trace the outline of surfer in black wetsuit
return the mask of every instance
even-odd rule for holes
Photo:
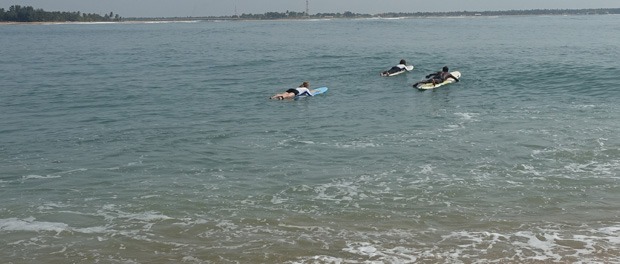
[[[443,82],[449,78],[453,78],[456,82],[459,82],[459,79],[451,74],[448,67],[444,66],[441,71],[435,72],[424,77],[428,79],[414,84],[412,85],[415,87],[421,83],[431,83],[434,85],[438,84]]]
[[[392,67],[392,68],[387,71],[382,72],[381,76],[388,76],[401,71],[405,71],[406,69],[406,61],[403,59],[401,59],[398,65]]]

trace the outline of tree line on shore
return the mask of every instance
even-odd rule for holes
[[[313,15],[309,15],[304,12],[294,12],[286,11],[285,13],[269,12],[262,14],[244,14],[237,16],[225,17],[228,18],[251,19],[285,19],[308,18],[362,18],[381,17],[385,18],[404,17],[423,17],[446,16],[491,16],[514,15],[582,15],[605,14],[620,14],[620,8],[604,8],[600,9],[546,9],[524,10],[492,11],[462,11],[440,12],[417,12],[413,13],[401,12],[392,12],[376,14],[362,14],[350,12],[338,13],[318,13]]]
[[[348,11],[343,13],[318,13],[313,15],[309,15],[304,12],[285,11],[285,13],[275,12],[269,12],[262,14],[243,14],[239,16],[234,16],[231,18],[248,19],[289,19],[312,18],[327,18],[325,17],[334,18],[362,18],[373,17],[369,14],[359,14]]]
[[[385,18],[404,17],[426,17],[449,16],[493,16],[516,15],[582,15],[605,14],[620,14],[620,8],[602,8],[600,9],[546,9],[524,10],[492,11],[479,11],[425,12],[405,13],[407,12],[393,12],[377,14],[361,14],[348,11],[341,13],[319,13],[311,15],[304,12],[287,11],[285,12],[267,12],[263,14],[246,14],[230,16],[205,17],[165,18],[158,18],[154,20],[169,19],[175,20],[196,19],[227,19],[258,20],[297,19],[313,18],[317,19],[330,18],[364,18],[381,17]],[[131,20],[150,20],[155,18],[121,18],[119,15],[112,12],[104,15],[76,12],[50,12],[28,6],[13,5],[7,10],[0,8],[0,22],[63,22],[67,21],[84,22],[97,22]]]
[[[381,17],[418,17],[441,16],[498,16],[521,15],[592,15],[615,14],[620,14],[620,8],[604,8],[602,9],[545,9],[523,10],[492,11],[464,11],[442,12],[428,12],[406,13],[386,13],[375,15]]]
[[[68,21],[73,22],[96,22],[117,21],[121,21],[122,19],[119,15],[112,12],[108,14],[102,15],[91,13],[71,12],[61,12],[57,11],[49,12],[42,9],[36,9],[31,6],[27,6],[13,5],[7,10],[0,8],[0,22],[64,22]]]
[[[240,15],[226,16],[187,17],[179,17],[139,18],[125,18],[124,20],[140,21],[151,20],[270,20],[293,19],[314,19],[337,18],[390,18],[413,17],[450,17],[473,16],[499,16],[522,15],[591,15],[620,14],[620,8],[603,8],[599,9],[544,9],[522,10],[494,11],[462,11],[440,12],[417,12],[413,13],[399,12],[392,12],[376,14],[366,14],[354,13],[349,11],[342,13],[318,13],[310,15],[304,12],[287,11],[285,12],[268,12],[261,14],[248,14],[244,13]]]

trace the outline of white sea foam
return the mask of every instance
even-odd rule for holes
[[[339,202],[342,201],[349,201],[353,200],[353,197],[358,195],[359,191],[359,186],[354,183],[350,181],[342,181],[338,182],[334,182],[320,185],[314,188],[316,195],[316,199],[323,200],[327,200]]]
[[[49,231],[59,233],[68,229],[68,225],[63,223],[62,223],[35,221],[35,218],[32,217],[24,219],[12,218],[4,219],[0,219],[0,230],[5,231],[32,231],[36,232],[45,231]]]
[[[454,113],[455,115],[460,116],[462,120],[476,120],[475,118],[479,116],[479,114],[475,113]]]
[[[360,149],[369,148],[378,147],[378,145],[374,143],[370,142],[363,142],[353,141],[355,142],[341,143],[336,143],[335,146],[339,148],[340,148],[349,149],[347,148],[356,149]]]
[[[128,213],[122,212],[118,214],[118,218],[123,218],[136,220],[148,222],[154,221],[167,220],[172,219],[172,218],[162,214],[158,212],[150,211],[149,212],[133,213]]]
[[[206,262],[198,258],[191,256],[186,256],[182,258],[182,262],[185,263],[185,262],[196,263],[201,263]]]
[[[104,226],[94,226],[96,227],[77,228],[70,229],[76,232],[87,234],[99,234],[112,232],[106,227]]]
[[[77,169],[61,172],[56,173],[52,175],[38,175],[34,174],[23,176],[22,177],[22,181],[29,180],[49,179],[54,179],[63,177],[60,175],[72,174],[70,173],[87,171],[88,170],[84,168],[80,168],[78,169]]]
[[[539,176],[541,175],[534,167],[534,166],[526,164],[521,164],[517,166],[517,169],[522,171],[527,174],[530,174],[535,176]]]
[[[234,230],[239,229],[239,226],[230,221],[226,220],[223,220],[216,224],[216,226],[224,230],[230,231]]]
[[[16,218],[0,219],[0,231],[21,231],[44,232],[46,231],[55,232],[59,234],[64,231],[69,232],[74,232],[87,234],[104,233],[108,233],[112,231],[106,227],[102,226],[98,226],[82,228],[73,228],[68,225],[69,224],[57,222],[35,221],[37,220],[33,217],[22,219]]]
[[[312,263],[312,260],[328,260],[332,263],[414,263],[418,261],[430,261],[442,263],[476,263],[505,262],[509,263],[538,262],[566,262],[572,259],[581,261],[577,263],[615,263],[619,257],[601,257],[601,249],[610,248],[617,248],[620,244],[620,227],[614,226],[591,230],[592,235],[579,235],[561,234],[554,230],[532,232],[528,230],[516,231],[512,233],[457,231],[441,236],[441,240],[427,243],[422,241],[404,246],[393,246],[394,241],[398,241],[398,237],[405,238],[400,241],[409,241],[408,232],[382,232],[380,236],[395,237],[389,241],[381,241],[374,239],[370,241],[347,242],[342,251],[354,255],[350,257],[340,257],[321,255],[300,258],[288,263]],[[498,250],[504,251],[508,250],[513,253],[497,257]],[[380,234],[367,233],[356,235],[360,237],[374,236]],[[430,234],[439,230],[429,229]],[[608,262],[600,262],[604,258]]]
[[[428,164],[427,164],[425,165],[424,165],[420,167],[421,171],[419,171],[423,174],[432,174],[433,172],[434,167],[432,165]]]
[[[300,229],[302,230],[315,232],[326,233],[333,232],[334,230],[330,228],[319,226],[303,226],[297,225],[283,224],[281,223],[277,226],[291,229]]]
[[[385,248],[383,245],[366,242],[354,242],[352,243],[347,243],[347,247],[341,249],[345,252],[369,259],[360,263],[414,263],[418,258],[414,249],[398,246],[389,248]]]
[[[22,180],[42,179],[50,179],[61,178],[61,176],[57,175],[48,175],[44,176],[40,175],[25,175],[27,176],[22,176]]]
[[[63,205],[58,203],[44,203],[43,205],[36,207],[40,210],[51,210],[59,208],[68,207],[67,205]]]
[[[159,197],[162,195],[145,195],[138,198],[142,199],[150,199]]]
[[[182,218],[184,219],[179,219],[180,222],[172,223],[172,225],[185,226],[192,226],[204,224],[207,224],[209,221],[205,219],[198,219],[186,218]]]
[[[275,205],[276,204],[281,204],[287,201],[287,199],[280,198],[276,196],[272,196],[271,203]]]
[[[62,172],[56,173],[57,174],[70,174],[76,172],[83,172],[89,170],[85,168],[77,168],[79,169],[75,169]]]
[[[576,173],[581,172],[589,171],[589,168],[593,165],[597,163],[595,162],[590,162],[586,164],[571,163],[564,166],[564,168],[568,171]]]

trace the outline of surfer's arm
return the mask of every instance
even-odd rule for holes
[[[431,78],[429,77],[434,76],[438,74],[440,72],[435,72],[437,73],[432,73],[426,76],[425,78]]]
[[[451,74],[450,75],[449,77],[453,78],[456,82],[459,82],[460,80]]]

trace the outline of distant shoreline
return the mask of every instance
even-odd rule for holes
[[[191,17],[137,17],[123,18],[117,21],[96,21],[92,22],[82,21],[43,21],[29,22],[7,21],[0,21],[0,25],[37,25],[60,24],[95,24],[128,23],[153,23],[176,22],[215,21],[289,21],[319,19],[350,19],[375,18],[380,19],[413,18],[431,18],[454,17],[486,17],[509,16],[544,16],[567,15],[601,15],[620,14],[620,8],[601,8],[599,9],[544,9],[522,10],[496,11],[466,11],[442,12],[392,13],[394,12],[375,14],[360,14],[348,12],[342,13],[320,13],[308,16],[304,13],[292,12],[281,13],[273,12],[269,12],[262,14],[245,14],[234,16],[213,16]]]
[[[273,12],[269,12],[262,14],[246,14],[230,16],[213,16],[191,17],[144,17],[124,18],[125,21],[139,21],[146,20],[157,21],[166,20],[170,21],[181,20],[238,20],[242,21],[251,20],[296,20],[319,19],[334,19],[343,18],[347,19],[364,18],[420,18],[443,17],[461,17],[494,16],[519,16],[542,15],[597,15],[620,14],[620,8],[600,8],[598,9],[543,9],[521,10],[495,11],[464,11],[442,12],[418,12],[414,13],[396,12],[391,12],[375,14],[361,14],[349,12],[339,13],[320,13],[308,15],[303,12],[289,12],[283,13]]]
[[[14,22],[0,21],[0,26],[7,25],[68,25],[91,24],[146,24],[169,23],[187,23],[198,22],[202,20],[192,19],[194,20],[143,20],[121,21],[99,22],[93,22],[71,21],[60,21],[38,22]]]

